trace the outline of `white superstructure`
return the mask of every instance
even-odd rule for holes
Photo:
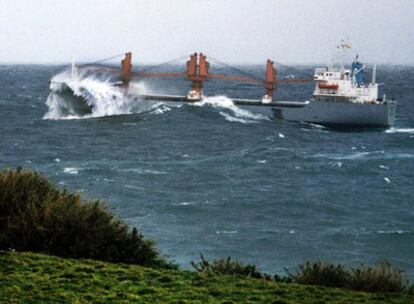
[[[343,43],[337,47],[341,51],[342,57],[342,64],[336,66],[332,65],[324,68],[316,68],[314,75],[315,87],[313,93],[313,99],[310,100],[308,105],[297,109],[287,109],[281,108],[275,109],[275,115],[280,118],[292,121],[301,121],[328,125],[351,126],[357,126],[388,127],[393,125],[395,117],[396,107],[396,102],[392,100],[386,100],[385,95],[380,99],[378,95],[378,85],[375,80],[376,76],[376,67],[374,66],[371,82],[367,83],[364,80],[364,65],[358,61],[358,55],[355,59],[350,68],[345,68],[344,59],[345,49],[350,48],[349,44]]]
[[[338,68],[317,68],[315,71],[314,78],[316,85],[313,94],[314,98],[318,100],[335,101],[348,101],[354,103],[379,103],[383,101],[378,99],[378,85],[375,81],[375,75],[373,78],[372,82],[367,84],[357,81],[358,74],[363,72],[362,68],[352,71],[350,69]]]

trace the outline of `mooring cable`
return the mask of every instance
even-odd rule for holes
[[[238,68],[237,68],[219,60],[216,58],[212,56],[208,56],[208,58],[210,58],[217,62],[218,63],[223,65],[229,68],[237,71],[245,76],[253,79],[259,82],[264,82],[264,79],[258,77],[242,70]]]
[[[189,57],[188,55],[184,55],[186,56],[181,56],[181,57],[170,60],[156,65],[152,65],[147,68],[145,68],[139,71],[141,73],[145,73],[151,71],[160,67],[163,66],[171,64],[174,62],[182,60]]]

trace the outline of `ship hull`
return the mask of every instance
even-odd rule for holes
[[[396,107],[395,101],[388,101],[376,104],[367,104],[336,101],[338,102],[329,101],[311,100],[307,106],[300,108],[288,108],[274,107],[273,110],[275,117],[289,121],[294,121],[314,123],[323,125],[338,126],[352,126],[375,127],[388,127],[393,125],[395,117]]]
[[[59,93],[61,97],[65,98],[65,107],[67,110],[68,114],[77,115],[87,115],[92,113],[92,106],[90,106],[84,97],[76,95],[71,88],[65,85],[64,86]]]
[[[332,101],[314,100],[302,102],[292,101],[279,101],[266,104],[262,103],[261,100],[235,99],[232,101],[238,106],[251,112],[289,121],[305,122],[331,126],[346,127],[373,127],[386,128],[393,125],[395,117],[396,105],[395,101],[387,101],[376,104],[370,103],[354,103],[347,101]],[[90,114],[93,108],[80,96],[76,96],[69,87],[65,86],[58,92],[70,101],[70,110],[84,114]],[[181,104],[192,103],[195,101],[188,100],[186,96],[154,95],[141,95],[136,96],[137,102],[160,101],[172,106]]]

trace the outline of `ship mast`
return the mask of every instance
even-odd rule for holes
[[[339,46],[338,47],[340,50],[340,57],[341,55],[340,62],[341,66],[340,66],[342,74],[344,72],[345,68],[345,63],[346,49],[351,49],[351,44],[347,43],[343,40],[341,40],[341,42]]]
[[[71,61],[71,80],[74,80],[76,76],[76,69],[75,62],[75,58],[76,57],[72,56]]]
[[[375,85],[376,81],[376,64],[374,64],[372,75],[372,82],[371,80],[372,85]]]

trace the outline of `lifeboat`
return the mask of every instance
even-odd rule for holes
[[[319,83],[318,86],[321,89],[337,90],[338,90],[339,86],[338,84],[331,84],[323,83]]]

